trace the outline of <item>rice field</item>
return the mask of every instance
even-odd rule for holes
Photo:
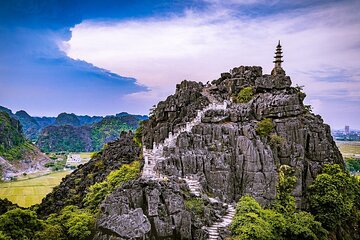
[[[360,158],[360,142],[356,141],[336,141],[336,143],[340,151],[345,158],[354,157]]]
[[[21,180],[10,182],[6,182],[0,183],[0,198],[7,198],[14,203],[16,203],[20,206],[27,207],[40,203],[43,198],[56,186],[61,182],[62,178],[69,174],[69,171],[63,171],[59,172],[56,172],[37,177]]]

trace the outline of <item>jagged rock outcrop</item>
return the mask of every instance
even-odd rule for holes
[[[94,239],[103,240],[112,239],[116,240],[125,239],[150,239],[154,240],[167,239],[207,239],[207,233],[202,227],[212,222],[216,214],[220,214],[223,209],[219,206],[213,204],[205,200],[204,205],[204,216],[199,216],[195,214],[187,208],[185,202],[191,199],[188,188],[184,181],[177,179],[170,179],[165,181],[161,181],[146,179],[139,179],[130,182],[115,190],[101,205],[101,212],[97,222],[97,229]]]
[[[184,176],[194,174],[199,176],[203,189],[225,201],[231,202],[238,199],[245,194],[253,195],[264,206],[276,198],[277,170],[281,164],[287,164],[296,169],[297,182],[294,194],[300,207],[306,188],[315,177],[322,164],[327,163],[336,163],[343,165],[343,159],[330,134],[330,127],[323,122],[320,116],[310,113],[303,104],[304,95],[298,87],[291,87],[291,78],[283,74],[263,75],[261,67],[246,67],[242,66],[222,75],[210,84],[204,85],[200,83],[185,81],[178,85],[175,94],[160,102],[147,123],[144,127],[144,143],[147,148],[152,148],[153,143],[161,143],[171,133],[182,127],[184,123],[196,117],[196,111],[202,109],[210,103],[218,103],[227,102],[227,109],[210,109],[206,111],[199,124],[193,127],[191,132],[182,132],[177,139],[176,146],[164,149],[165,160],[157,164],[157,170],[166,175]],[[265,118],[270,118],[274,128],[264,137],[257,132],[258,123]],[[251,100],[245,103],[236,103],[235,99],[237,94],[245,87],[251,87],[253,94]]]
[[[90,161],[84,165],[80,165],[79,168],[72,173],[66,176],[62,181],[59,186],[55,187],[52,192],[47,195],[42,201],[37,210],[38,214],[42,216],[57,212],[67,205],[76,205],[82,207],[83,205],[82,201],[86,194],[89,187],[95,183],[103,181],[111,171],[119,169],[122,164],[127,164],[139,158],[140,152],[140,148],[133,140],[133,133],[131,132],[127,133],[123,132],[118,140],[115,141],[108,144],[106,148],[94,155]]]
[[[198,83],[185,80],[179,84],[176,85],[176,92],[174,95],[170,95],[165,101],[160,101],[157,105],[156,109],[153,114],[152,118],[150,118],[154,120],[148,122],[147,128],[143,130],[146,131],[146,135],[151,136],[144,138],[144,142],[146,146],[152,146],[153,142],[158,142],[165,139],[168,135],[168,133],[173,131],[176,126],[184,126],[188,120],[189,121],[196,116],[196,110],[200,110],[209,104],[209,100],[201,94],[201,90],[202,90],[204,86],[202,83]]]

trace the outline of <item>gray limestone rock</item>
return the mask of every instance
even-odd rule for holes
[[[154,180],[139,179],[125,184],[123,187],[118,188],[102,202],[100,209],[100,214],[97,220],[96,233],[94,239],[104,240],[107,239],[165,239],[197,239],[193,235],[196,231],[201,237],[206,235],[201,228],[203,220],[199,219],[188,210],[185,206],[185,199],[189,197],[186,193],[188,190],[185,184],[179,180],[158,181]]]
[[[130,211],[126,214],[119,215],[115,214],[109,215],[98,220],[98,224],[100,229],[106,229],[106,231],[111,233],[120,238],[127,239],[132,239],[141,238],[147,234],[150,231],[151,227],[150,223],[147,217],[143,214],[143,210],[140,208]]]
[[[186,81],[178,85],[176,93],[160,104],[162,106],[155,109],[155,115],[170,116],[166,109],[178,109],[176,114],[172,115],[173,119],[165,118],[160,120],[152,116],[145,128],[144,140],[147,147],[151,148],[153,142],[162,142],[165,137],[161,132],[174,131],[179,125],[174,123],[182,123],[193,119],[195,115],[181,116],[181,110],[190,113],[202,108],[209,102],[230,100],[243,88],[249,86],[253,88],[255,93],[251,100],[247,103],[230,103],[226,110],[208,110],[201,119],[201,123],[191,129],[191,131],[180,134],[176,142],[175,148],[164,149],[165,159],[155,167],[164,174],[176,176],[183,176],[195,174],[202,178],[201,182],[203,189],[217,197],[229,202],[236,201],[245,194],[249,194],[253,196],[264,205],[270,204],[276,197],[277,170],[280,165],[285,164],[292,166],[295,170],[298,181],[293,193],[300,207],[303,203],[303,197],[307,187],[315,177],[321,166],[325,163],[337,163],[344,166],[343,159],[330,134],[330,129],[320,117],[306,111],[303,102],[305,95],[297,88],[291,87],[291,79],[284,74],[262,75],[261,67],[246,67],[242,66],[233,69],[207,86]],[[267,136],[261,136],[256,133],[257,123],[265,118],[270,118],[274,126],[273,131]],[[278,146],[271,145],[271,136],[275,134],[280,136],[286,141]],[[191,95],[195,97],[193,102],[183,101]],[[195,91],[189,91],[190,85]],[[160,130],[165,126],[168,130]]]

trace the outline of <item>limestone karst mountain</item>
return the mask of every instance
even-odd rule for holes
[[[186,80],[177,85],[175,94],[158,103],[149,119],[141,125],[142,147],[140,157],[143,161],[141,177],[123,184],[108,195],[100,204],[94,239],[225,239],[229,234],[228,227],[235,212],[234,205],[243,195],[252,195],[262,206],[268,206],[276,199],[278,178],[278,171],[281,165],[289,165],[294,169],[297,180],[293,194],[296,198],[297,208],[306,206],[306,189],[315,178],[324,163],[336,163],[343,167],[343,159],[330,134],[330,127],[324,123],[321,117],[312,113],[310,109],[303,103],[305,96],[300,87],[292,87],[290,78],[281,67],[281,47],[275,59],[275,67],[271,74],[263,75],[261,67],[240,66],[226,73],[222,73],[220,78],[207,84],[199,83]],[[95,178],[98,162],[102,159],[106,160],[106,169],[124,164],[124,154],[128,151],[132,160],[136,159],[136,154],[140,149],[129,138],[133,137],[130,132],[119,140],[127,145],[111,144],[90,162],[65,179],[63,183],[48,196],[39,207],[39,214],[50,214],[53,208],[56,212],[68,203],[70,198],[73,205],[75,200],[81,202],[89,188],[89,185],[105,178],[104,173]]]
[[[156,167],[163,175],[182,176],[194,175],[200,180],[202,187],[215,196],[230,202],[238,199],[245,194],[250,194],[263,204],[269,204],[276,196],[277,171],[278,166],[286,164],[295,168],[298,181],[294,193],[300,205],[305,190],[309,183],[313,180],[322,164],[327,163],[337,163],[343,165],[342,157],[330,134],[330,127],[324,123],[320,116],[310,113],[303,102],[305,95],[298,87],[291,87],[291,79],[284,74],[262,75],[262,67],[241,67],[232,69],[231,73],[223,73],[220,78],[207,85],[200,83],[185,81],[178,85],[176,93],[157,105],[153,115],[144,127],[144,142],[147,149],[159,144],[163,149],[164,160],[157,162]],[[200,122],[187,131],[181,133],[170,147],[163,143],[169,134],[175,133],[196,117],[197,112],[212,104],[221,106],[217,108],[210,108],[203,112]],[[240,103],[235,100],[242,89],[251,87],[252,95],[248,102]],[[272,127],[264,136],[259,130],[264,119],[268,119]]]
[[[263,205],[269,205],[276,197],[276,187],[278,180],[278,168],[285,164],[294,168],[297,182],[293,193],[300,208],[305,204],[304,197],[306,189],[315,177],[323,164],[332,163],[344,165],[342,157],[330,134],[330,127],[324,123],[321,117],[310,112],[308,107],[303,104],[305,96],[300,87],[291,87],[291,80],[281,67],[275,68],[271,75],[262,75],[262,67],[249,67],[243,66],[233,69],[228,73],[223,73],[220,78],[207,85],[186,80],[177,85],[175,94],[170,96],[164,101],[158,103],[149,120],[143,126],[144,160],[143,179],[129,184],[115,191],[102,204],[96,239],[129,239],[133,236],[137,239],[217,239],[227,237],[226,227],[234,214],[232,203],[247,194],[252,196]],[[185,192],[182,199],[172,195],[181,192],[181,188],[175,189],[172,184],[187,184],[191,196],[205,199],[205,209],[209,214],[202,217],[202,226],[196,218],[189,219],[184,205],[189,199]],[[133,228],[128,222],[135,223]],[[223,208],[217,209],[220,204]]]

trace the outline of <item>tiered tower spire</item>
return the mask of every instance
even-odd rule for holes
[[[275,60],[273,62],[275,63],[275,67],[277,67],[281,68],[281,63],[283,62],[282,57],[283,57],[282,54],[283,53],[282,50],[282,46],[280,44],[280,39],[276,48],[275,57],[274,56]]]
[[[275,63],[274,69],[272,71],[272,75],[285,75],[285,71],[283,70],[281,65],[283,61],[282,58],[282,47],[279,40],[277,47],[276,45],[276,50],[274,58],[276,60],[272,61]]]

